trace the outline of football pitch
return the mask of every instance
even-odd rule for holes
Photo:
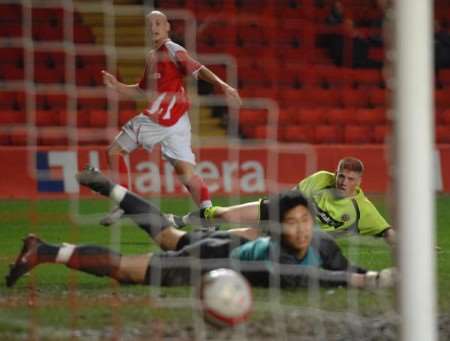
[[[57,243],[66,242],[105,245],[126,254],[133,254],[157,251],[158,247],[149,239],[146,233],[126,219],[118,225],[107,229],[97,224],[98,220],[111,206],[107,200],[84,199],[80,200],[4,200],[0,202],[0,340],[190,340],[197,339],[274,340],[298,340],[302,334],[308,340],[397,340],[399,317],[394,290],[365,291],[340,288],[315,288],[281,291],[274,289],[253,289],[255,303],[251,321],[235,330],[218,330],[205,324],[196,308],[195,291],[191,288],[152,288],[144,286],[121,286],[106,278],[100,278],[69,270],[63,266],[42,265],[19,281],[14,288],[6,288],[3,278],[21,247],[21,239],[31,232],[50,242]],[[437,254],[439,325],[441,340],[450,339],[450,196],[440,196],[437,200],[437,242],[440,248]],[[394,265],[391,254],[384,241],[371,238],[347,237],[338,240],[347,255],[354,263],[372,269],[380,269]],[[167,198],[156,202],[166,212],[183,213],[193,206],[187,198]],[[216,204],[227,204],[249,201],[252,197],[215,199]],[[386,212],[384,201],[382,197],[373,200],[382,213]],[[414,233],[416,226],[411,226],[408,233]]]

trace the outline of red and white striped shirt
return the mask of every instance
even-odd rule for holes
[[[202,65],[191,57],[183,47],[168,39],[158,49],[154,51],[153,58],[149,58],[146,63],[144,74],[138,85],[143,90],[153,90],[156,94],[155,98],[149,105],[145,112],[156,122],[164,126],[172,126],[187,112],[190,107],[190,103],[184,87],[184,77],[188,74],[192,74],[195,78]]]

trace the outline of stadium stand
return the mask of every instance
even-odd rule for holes
[[[374,1],[363,2],[355,0],[341,0],[346,15],[340,21],[330,17],[332,1],[218,0],[201,1],[187,0],[158,0],[153,2],[156,8],[190,10],[197,18],[197,53],[228,53],[237,59],[240,94],[245,98],[262,97],[274,99],[281,106],[278,127],[268,127],[267,112],[243,109],[239,116],[239,131],[242,138],[264,138],[270,129],[278,128],[280,142],[289,142],[358,144],[363,143],[383,143],[389,130],[389,120],[386,116],[387,92],[382,67],[385,52],[383,47],[382,30],[383,13]],[[33,49],[33,73],[31,77],[26,72],[30,57],[24,48],[7,45],[8,39],[24,37],[26,33],[22,24],[25,12],[21,4],[0,4],[2,15],[0,22],[0,82],[19,82],[30,79],[37,85],[63,86],[71,81],[67,76],[69,57],[63,49]],[[69,120],[67,96],[62,95],[38,94],[35,117],[37,128],[61,127],[72,121],[84,131],[106,127],[117,128],[136,112],[136,104],[129,102],[120,103],[120,111],[115,122],[108,118],[111,108],[105,96],[96,97],[76,96],[76,119]],[[76,10],[68,15],[62,7],[34,6],[31,11],[32,19],[31,35],[35,42],[63,42],[68,39],[64,28],[69,17],[74,24],[72,40],[76,46],[86,44],[94,46],[102,41],[91,22]],[[85,53],[77,50],[75,57],[74,86],[99,90],[103,88],[100,72],[108,63],[104,53]],[[436,76],[435,102],[438,113],[436,135],[438,143],[450,143],[445,135],[448,130],[450,102],[450,69],[438,69]],[[0,127],[17,124],[24,125],[31,115],[24,114],[26,107],[25,92],[13,92],[2,88],[0,92],[1,104]],[[0,133],[0,145],[24,144],[23,130]],[[447,13],[445,1],[436,1],[436,19],[440,21],[444,30],[448,30],[448,15],[439,15],[441,8]],[[38,143],[52,144],[65,139],[53,138],[37,138]],[[339,47],[343,52],[341,56],[334,55]],[[176,33],[184,28],[174,24]]]

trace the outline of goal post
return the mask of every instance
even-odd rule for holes
[[[395,34],[395,83],[394,90],[395,134],[394,167],[396,186],[396,199],[398,228],[400,283],[399,289],[400,309],[402,319],[401,328],[402,341],[426,340],[437,340],[436,307],[436,297],[434,243],[435,235],[434,208],[433,155],[434,128],[432,92],[433,88],[432,75],[432,0],[396,0],[394,26]]]

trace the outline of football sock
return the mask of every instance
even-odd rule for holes
[[[162,230],[172,225],[156,206],[135,194],[128,191],[120,186],[114,186],[113,190],[111,193],[111,197],[115,196],[113,199],[117,201],[120,206],[130,218],[153,238],[157,236]]]
[[[209,191],[207,186],[199,175],[195,174],[185,183],[186,188],[188,189],[191,194],[194,201],[200,208],[211,207],[212,203],[210,199]]]
[[[58,263],[65,264],[67,267],[81,271],[98,276],[114,276],[119,269],[121,254],[103,247],[85,245],[87,246],[77,246],[70,244],[66,244],[64,243],[59,249],[55,262]]]

